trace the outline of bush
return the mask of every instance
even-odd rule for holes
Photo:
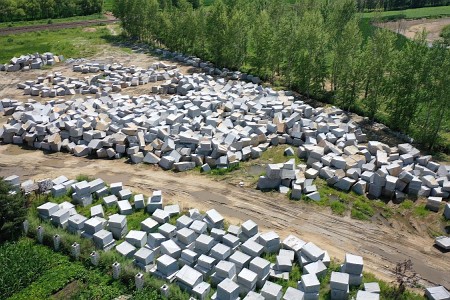
[[[10,185],[2,179],[0,179],[0,241],[5,241],[14,239],[21,235],[22,230],[21,229],[22,224],[26,218],[27,211],[26,206],[26,200],[24,196],[19,192],[11,194],[10,192],[12,189]]]

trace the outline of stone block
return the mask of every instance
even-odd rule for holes
[[[170,217],[168,212],[165,211],[161,209],[157,209],[153,212],[152,217],[152,218],[156,221],[161,224],[167,223],[168,222]]]
[[[163,254],[158,258],[156,262],[158,271],[165,276],[168,277],[178,271],[178,268],[177,261],[173,258],[167,255]]]
[[[273,283],[269,281],[267,281],[261,290],[261,295],[267,300],[280,300],[282,297],[282,286],[275,283]]]
[[[433,287],[430,287],[425,289],[425,294],[429,300],[445,300],[450,299],[450,293],[445,287],[441,286],[437,286]]]
[[[217,299],[232,300],[240,299],[239,298],[239,287],[235,282],[228,278],[227,278],[218,284],[217,289]]]
[[[156,232],[159,225],[159,223],[151,218],[148,218],[141,222],[141,230],[146,232],[147,234],[151,233]]]
[[[263,253],[264,249],[264,246],[252,240],[247,240],[247,241],[243,243],[240,247],[241,251],[246,254],[252,256],[250,257],[255,257],[259,256]]]
[[[371,293],[366,291],[358,291],[356,296],[356,300],[378,300],[380,299],[380,295],[375,293]]]
[[[428,197],[427,201],[426,208],[432,211],[437,212],[439,211],[440,205],[442,201],[442,197]]]
[[[348,291],[349,287],[349,274],[346,273],[336,272],[333,271],[331,274],[330,284],[330,288],[333,290]]]
[[[103,208],[101,204],[93,206],[90,209],[91,217],[104,217],[104,213]]]
[[[145,231],[130,230],[128,234],[126,235],[125,240],[137,248],[140,248],[145,246],[147,242],[147,235]]]
[[[305,298],[304,292],[301,291],[292,287],[288,287],[282,299],[285,300],[304,300]]]
[[[158,232],[160,233],[168,239],[174,238],[176,235],[176,227],[173,225],[169,223],[164,223],[158,228]]]
[[[136,251],[136,247],[133,246],[133,245],[126,241],[125,241],[120,244],[116,246],[116,251],[123,256],[131,259]]]

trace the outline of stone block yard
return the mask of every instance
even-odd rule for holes
[[[169,298],[175,286],[196,299],[363,299],[381,299],[380,286],[368,272],[387,282],[394,280],[393,265],[410,258],[418,275],[420,286],[415,290],[431,299],[443,299],[450,282],[449,238],[444,235],[450,216],[450,168],[405,141],[389,144],[372,139],[350,115],[335,107],[315,107],[288,91],[279,91],[262,84],[259,78],[215,67],[196,58],[159,50],[152,56],[139,53],[97,57],[91,60],[71,60],[59,62],[50,69],[35,69],[2,73],[0,97],[1,122],[0,173],[9,183],[29,193],[44,192],[28,230],[35,241],[58,248],[60,240],[54,236],[44,243],[47,226],[78,237],[71,247],[71,256],[77,260],[88,250],[90,263],[95,266],[102,262],[102,253],[115,253],[120,261],[109,266],[111,276],[118,279],[124,274],[123,266],[131,265],[141,272],[133,275],[136,289],[142,289],[147,276],[158,278],[168,285],[158,287],[159,292]],[[315,205],[333,193],[355,197],[365,203],[380,203],[380,197],[393,211],[412,200],[422,205],[428,222],[438,226],[439,231],[430,233],[423,219],[380,219],[364,221],[331,213],[327,208]],[[285,156],[262,161],[280,149]],[[248,168],[259,167],[252,176],[241,176]],[[74,180],[80,174],[86,174],[89,178]],[[40,56],[36,54],[30,63],[36,63]]]

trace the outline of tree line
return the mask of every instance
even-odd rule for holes
[[[94,14],[102,11],[103,0],[0,0],[0,22],[6,22],[32,20],[44,19],[61,18]]]
[[[406,42],[400,47],[395,34],[385,30],[377,29],[369,36],[364,36],[360,26],[360,19],[355,2],[351,0],[321,1],[296,1],[289,3],[284,0],[216,0],[212,6],[195,9],[186,0],[179,0],[176,7],[163,0],[116,0],[114,14],[121,19],[124,30],[130,37],[188,54],[194,55],[213,62],[219,66],[250,72],[276,84],[291,88],[307,96],[327,100],[346,110],[354,111],[384,123],[394,129],[410,135],[417,141],[431,148],[442,145],[450,129],[450,54],[445,44],[436,43],[430,48],[422,34],[414,42]]]

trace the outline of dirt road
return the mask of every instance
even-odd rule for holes
[[[403,35],[412,40],[416,35],[424,30],[427,32],[426,40],[431,43],[439,39],[440,39],[440,34],[445,26],[450,25],[450,17],[446,17],[448,18],[432,19],[404,20],[395,21],[391,22],[377,23],[375,25],[382,28],[386,28],[392,31]]]
[[[413,261],[415,269],[423,279],[423,283],[441,284],[450,287],[450,253],[443,253],[433,247],[433,240],[420,230],[420,224],[412,224],[418,231],[411,231],[409,226],[393,221],[382,223],[364,222],[332,215],[327,209],[298,202],[290,201],[278,193],[264,193],[248,188],[243,188],[213,180],[205,176],[167,172],[148,165],[131,165],[122,160],[105,160],[77,158],[65,153],[46,154],[40,151],[25,150],[13,145],[0,145],[0,176],[16,174],[25,179],[31,178],[38,179],[63,175],[74,178],[81,173],[103,178],[107,182],[121,181],[132,189],[149,195],[153,189],[162,189],[166,203],[178,203],[183,208],[195,207],[204,210],[215,208],[233,224],[238,224],[250,218],[266,229],[275,229],[283,238],[292,232],[306,241],[312,241],[329,252],[332,257],[342,260],[346,252],[362,255],[365,261],[365,270],[373,272],[381,278],[389,281],[394,280],[390,271],[395,263],[409,258]]]

